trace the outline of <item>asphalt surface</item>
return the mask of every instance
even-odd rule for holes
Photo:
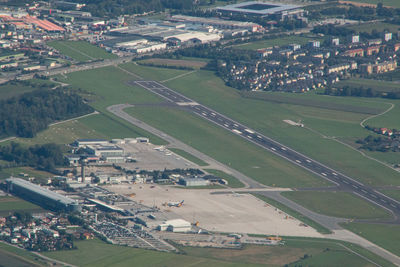
[[[189,111],[228,130],[253,143],[323,178],[337,185],[344,189],[352,192],[356,195],[367,200],[392,212],[395,217],[396,222],[400,224],[400,202],[393,199],[337,171],[290,148],[266,136],[205,106],[200,104],[189,98],[178,93],[155,81],[135,81],[136,84],[160,96],[168,101],[185,108]]]

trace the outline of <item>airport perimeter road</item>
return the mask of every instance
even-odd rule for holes
[[[113,114],[144,130],[153,134],[168,142],[169,143],[168,147],[172,147],[181,149],[204,161],[210,165],[204,168],[217,169],[221,171],[225,172],[235,177],[245,184],[247,188],[266,188],[266,186],[261,184],[256,181],[237,171],[221,163],[197,150],[172,137],[157,129],[135,118],[123,111],[126,108],[133,107],[133,105],[125,104],[120,104],[116,105],[110,106],[106,109]],[[274,188],[270,190],[274,190],[282,190],[278,188]]]
[[[230,131],[247,140],[297,165],[343,188],[352,192],[358,196],[367,200],[390,211],[395,215],[396,223],[400,223],[400,202],[397,201],[337,171],[290,148],[227,117],[178,93],[155,81],[135,81],[136,84],[160,96],[170,102],[174,103],[199,116]]]

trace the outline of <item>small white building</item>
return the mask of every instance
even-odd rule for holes
[[[186,221],[182,219],[172,219],[174,220],[170,220],[166,221],[158,226],[158,230],[161,231],[182,232],[187,232],[191,231],[191,226],[190,222]]]

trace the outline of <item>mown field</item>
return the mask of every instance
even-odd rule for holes
[[[400,2],[397,0],[349,0],[349,1],[361,3],[375,4],[382,3],[384,5],[400,8]]]
[[[370,88],[378,92],[396,92],[400,91],[400,87],[398,83],[392,83],[394,82],[375,80],[371,79],[357,78],[352,78],[350,79],[341,81],[334,86],[337,87],[347,86],[355,88],[364,87],[365,89]]]
[[[228,187],[235,188],[239,188],[244,187],[244,184],[241,182],[236,178],[224,172],[218,170],[210,169],[206,169],[204,170],[211,174],[216,176],[217,177],[224,179],[228,182]]]
[[[375,30],[379,32],[385,31],[386,30],[390,32],[396,32],[399,30],[400,26],[398,25],[388,23],[378,22],[376,23],[365,23],[358,25],[352,25],[347,27],[348,29],[352,29],[359,33],[360,32],[366,32],[370,33]]]
[[[400,256],[400,248],[399,244],[400,236],[400,225],[382,224],[355,223],[349,223],[347,224],[343,224],[344,227],[380,246],[397,255]]]
[[[141,62],[141,63],[158,65],[159,66],[164,66],[183,67],[197,69],[199,69],[207,65],[207,62],[194,60],[182,60],[158,58],[151,58],[149,59],[139,61]]]
[[[85,41],[52,41],[47,43],[48,45],[58,50],[62,54],[67,56],[77,61],[83,62],[96,59],[109,59],[116,58],[116,56],[112,54],[107,52],[103,49],[89,43]]]
[[[315,212],[329,216],[353,219],[363,219],[386,218],[392,218],[391,214],[387,211],[364,200],[348,192],[322,192],[314,191],[310,192],[300,191],[294,191],[290,192],[283,192],[282,195],[290,199]]]
[[[15,197],[0,197],[0,216],[6,216],[13,213],[14,212],[39,212],[44,210],[40,207],[31,203]]]
[[[127,109],[129,112],[153,126],[183,140],[185,142],[225,163],[241,170],[247,171],[249,175],[254,176],[270,185],[291,186],[316,186],[327,185],[327,183],[295,166],[251,144],[232,134],[229,134],[224,130],[188,113],[162,106],[153,105],[164,101],[155,95],[142,88],[128,84],[127,82],[135,78],[115,68],[106,68],[70,74],[66,82],[94,93],[98,96],[98,100],[91,104],[100,111],[106,112],[106,107],[113,104],[127,103],[136,104],[134,108]],[[154,78],[167,79],[186,72],[176,70],[144,67],[132,64],[122,66],[129,71],[133,71],[142,77],[148,79]]]
[[[112,265],[117,267],[130,266],[150,266],[154,267],[161,266],[253,266],[281,266],[296,262],[297,264],[301,263],[305,260],[310,262],[310,264],[318,266],[326,259],[331,259],[323,266],[336,266],[340,263],[346,266],[373,266],[369,262],[354,254],[335,242],[330,241],[304,240],[287,240],[284,246],[247,246],[242,250],[184,247],[179,247],[184,254],[165,253],[106,244],[98,240],[80,241],[76,242],[77,250],[57,252],[48,252],[42,253],[46,256],[81,266],[108,266]],[[377,261],[385,266],[392,266],[378,257],[371,256]],[[371,257],[368,252],[362,251],[362,254]],[[301,259],[307,254],[309,258]]]
[[[207,166],[208,164],[202,160],[183,150],[175,148],[169,148],[169,150],[175,153],[192,162],[200,166]]]
[[[42,259],[36,255],[32,253],[22,249],[16,248],[12,246],[2,243],[0,243],[0,262],[1,266],[8,267],[28,267],[45,266],[51,263]]]

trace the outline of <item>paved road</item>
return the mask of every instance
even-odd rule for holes
[[[210,157],[191,147],[176,139],[153,127],[131,116],[122,110],[129,107],[133,107],[133,105],[125,104],[119,104],[117,105],[109,106],[107,110],[117,116],[140,128],[141,128],[161,138],[169,143],[168,147],[172,147],[181,149],[204,161],[210,165],[207,168],[220,170],[232,175],[237,178],[242,182],[249,188],[266,188],[266,186],[257,182],[243,174],[221,163]],[[276,190],[280,190],[278,187]]]
[[[343,188],[352,192],[358,196],[367,200],[392,212],[395,217],[396,223],[400,223],[400,202],[393,199],[335,170],[294,150],[266,136],[205,106],[200,104],[189,98],[178,93],[155,81],[135,81],[136,84],[160,96],[170,102],[185,108],[189,111],[222,127],[259,146],[325,179]]]

